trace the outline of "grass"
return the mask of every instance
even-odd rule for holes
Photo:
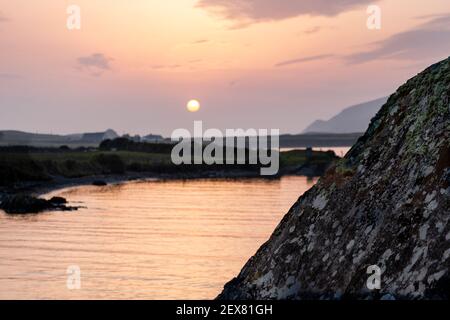
[[[290,150],[292,151],[280,152],[280,161],[281,167],[289,167],[302,165],[309,162],[316,164],[326,164],[336,159],[334,152],[330,151],[326,152],[318,151],[313,151],[310,157],[307,157],[307,150]]]
[[[133,151],[108,151],[92,150],[78,151],[54,149],[54,150],[23,152],[10,152],[4,151],[0,152],[0,185],[7,186],[26,181],[50,181],[55,175],[67,178],[73,178],[109,174],[123,174],[127,172],[147,172],[180,174],[201,172],[205,170],[214,171],[226,171],[236,169],[251,170],[249,171],[259,170],[259,166],[251,165],[235,165],[231,166],[217,165],[212,166],[202,165],[192,166],[188,165],[176,166],[171,162],[170,153],[139,152]],[[299,166],[309,163],[324,165],[329,164],[336,159],[334,152],[320,152],[316,151],[308,158],[305,150],[294,150],[280,153],[280,169]]]

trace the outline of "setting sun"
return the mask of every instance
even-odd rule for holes
[[[199,101],[194,99],[195,100],[190,100],[187,104],[187,108],[189,112],[196,112],[200,109],[200,105]]]

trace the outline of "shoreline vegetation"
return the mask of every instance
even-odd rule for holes
[[[43,148],[57,148],[64,145],[73,149],[81,147],[88,147],[97,148],[101,142],[107,139],[113,140],[120,137],[113,129],[109,129],[103,132],[91,133],[85,133],[66,135],[44,134],[7,130],[0,130],[0,147],[17,146],[31,146]],[[279,137],[279,143],[281,148],[305,148],[313,146],[316,147],[350,147],[355,144],[359,137],[363,136],[363,132],[345,133],[329,133],[309,132],[301,134],[281,134]],[[140,141],[147,142],[157,142],[160,144],[171,144],[171,139],[159,135],[151,134],[140,138]]]
[[[231,179],[244,178],[276,179],[286,175],[299,175],[313,177],[321,176],[329,166],[339,159],[333,151],[314,151],[310,149],[279,152],[280,169],[277,175],[268,177],[259,176],[261,165],[242,164],[224,165],[219,164],[209,165],[204,164],[198,165],[174,165],[171,160],[172,144],[165,144],[136,142],[123,138],[103,141],[98,148],[82,147],[71,149],[66,146],[55,148],[42,148],[26,146],[20,146],[0,147],[0,209],[5,211],[5,203],[15,203],[14,210],[8,210],[12,213],[25,213],[26,209],[30,210],[31,197],[35,197],[43,209],[51,207],[51,203],[44,205],[38,197],[49,192],[63,188],[84,185],[95,185],[99,186],[136,180],[156,179],[161,180],[219,178]],[[54,208],[63,210],[72,209],[61,205]],[[25,207],[20,209],[21,198]],[[245,157],[249,156],[248,148]]]

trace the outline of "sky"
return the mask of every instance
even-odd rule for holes
[[[0,0],[0,130],[20,130],[32,132],[65,134],[90,131],[100,131],[111,128],[121,133],[140,134],[158,133],[169,137],[173,129],[184,128],[193,131],[193,120],[203,120],[205,128],[279,129],[283,133],[299,133],[315,119],[328,119],[346,107],[392,94],[403,83],[431,64],[450,56],[450,1],[444,0],[195,0],[168,1],[164,0],[39,0]],[[67,9],[71,4],[80,7],[81,30],[67,29]],[[381,11],[381,29],[371,29],[367,27],[369,5],[377,5]],[[192,99],[199,99],[202,108],[194,114],[186,111],[186,103]]]

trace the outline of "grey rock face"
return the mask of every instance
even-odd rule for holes
[[[218,299],[343,299],[347,298],[368,299],[448,299],[450,288],[449,264],[450,260],[450,146],[450,58],[428,68],[410,80],[393,94],[372,121],[365,135],[358,140],[346,157],[329,170],[318,183],[298,200],[282,220],[270,238],[246,264],[240,274],[226,285]],[[368,266],[377,265],[381,269],[380,289],[370,290],[366,284],[371,274],[367,273]]]

